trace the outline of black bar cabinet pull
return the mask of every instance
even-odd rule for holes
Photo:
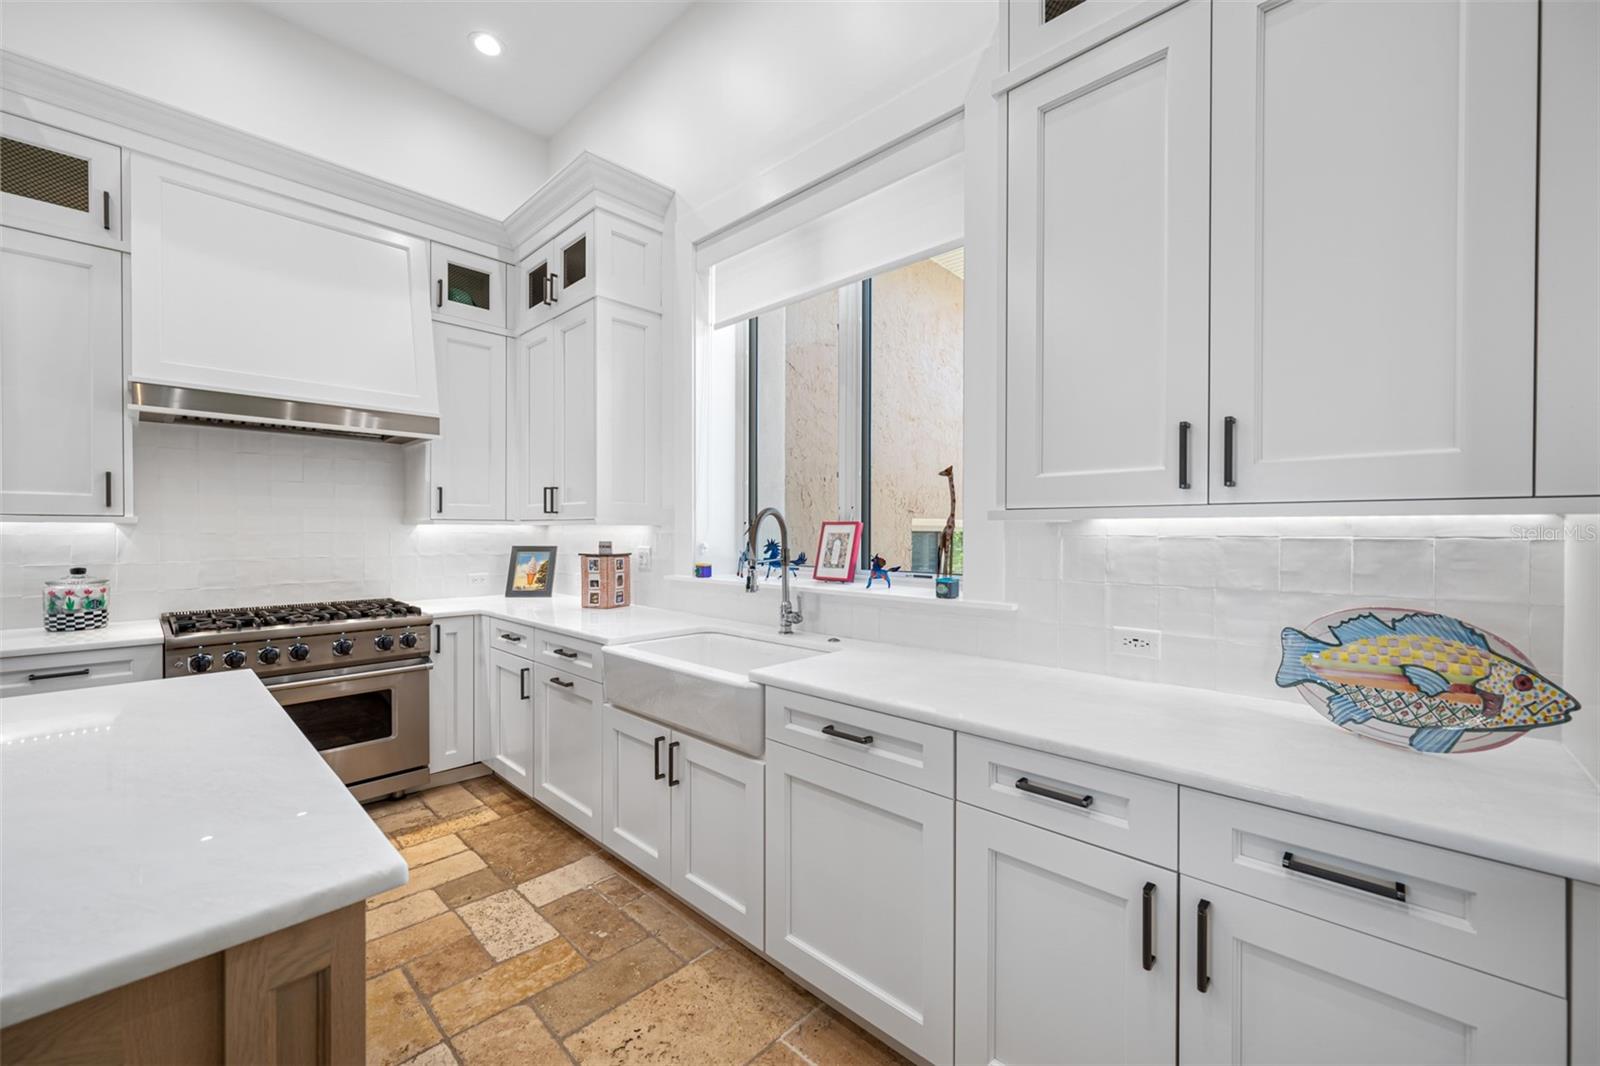
[[[111,195],[109,191],[103,191],[103,229],[110,232],[111,226],[110,222],[111,200]]]
[[[27,680],[31,682],[82,676],[88,676],[91,672],[89,667],[79,669],[58,671],[42,673],[31,673],[27,674]]]
[[[441,635],[441,627],[437,623],[434,627],[434,649],[438,650],[442,644]]]
[[[549,491],[550,498],[549,513],[559,513],[559,502],[558,498],[559,486],[550,486]]]
[[[675,758],[676,749],[681,745],[679,741],[674,740],[670,742],[667,749],[668,759],[668,783],[669,787],[678,785],[682,782],[676,777]]]
[[[1209,969],[1210,931],[1210,901],[1202,899],[1197,904],[1196,988],[1201,993],[1207,993],[1211,981]]]
[[[1155,961],[1153,946],[1154,900],[1156,885],[1152,882],[1147,882],[1143,888],[1142,911],[1142,966],[1145,971],[1149,971],[1153,968]]]
[[[1179,473],[1179,489],[1188,491],[1191,487],[1189,472],[1189,439],[1191,423],[1187,421],[1179,421],[1179,451],[1178,455]]]
[[[548,680],[550,684],[567,689],[574,689],[575,682],[564,680],[558,677],[552,677]]]
[[[554,304],[559,302],[559,298],[556,294],[556,284],[559,279],[558,275],[552,273],[548,275],[549,303]]]
[[[577,652],[564,648],[554,648],[550,650],[556,656],[571,660],[575,660],[579,657]]]
[[[873,744],[874,736],[869,734],[857,734],[841,730],[830,723],[822,727],[821,734],[863,745]]]
[[[110,509],[113,505],[113,471],[107,470],[104,477],[105,495],[105,506]]]
[[[1034,784],[1026,777],[1018,777],[1013,786],[1019,791],[1039,796],[1082,808],[1089,808],[1093,802],[1093,796],[1088,794],[1077,795],[1045,786]]]
[[[508,642],[519,643],[523,640],[522,636],[518,634],[506,631],[502,631],[499,635],[499,638]]]
[[[528,684],[531,668],[521,668],[520,675],[520,698],[525,701],[531,697],[528,688]]]
[[[1282,867],[1291,871],[1363,891],[1385,898],[1403,902],[1407,894],[1406,884],[1397,881],[1389,882],[1377,881],[1337,869],[1295,858],[1292,852],[1285,851],[1282,858]]]
[[[443,300],[443,279],[436,279],[436,308],[442,308]]]
[[[1236,486],[1235,471],[1235,443],[1237,419],[1233,416],[1225,416],[1224,421],[1224,486],[1231,487]]]
[[[443,487],[439,486],[437,489],[437,513],[442,514],[443,508]]]
[[[661,770],[661,762],[662,748],[666,740],[666,736],[657,736],[654,741],[654,780],[660,780],[668,776]]]

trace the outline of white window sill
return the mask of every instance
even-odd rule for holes
[[[897,608],[917,608],[964,613],[1004,614],[1016,612],[1017,604],[996,601],[974,600],[963,597],[951,600],[941,600],[935,596],[933,579],[897,574],[888,588],[877,582],[869,590],[863,581],[849,584],[817,581],[808,576],[790,577],[791,590],[793,594],[847,600],[854,603]],[[666,581],[729,590],[743,590],[745,579],[728,575],[699,578],[675,573],[666,577]],[[771,578],[760,581],[758,593],[776,595],[781,586],[781,579],[775,574]]]

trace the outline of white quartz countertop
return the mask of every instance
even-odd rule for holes
[[[1457,755],[1427,755],[1361,738],[1337,727],[1310,709],[1292,703],[1113,678],[1025,664],[857,643],[839,651],[753,671],[752,680],[1185,785],[1584,881],[1600,883],[1600,791],[1562,744],[1528,736],[1497,750]]]
[[[47,632],[41,627],[0,630],[0,659],[27,655],[160,644],[163,638],[159,622],[155,619],[113,622],[99,629],[67,632]]]
[[[351,904],[406,882],[406,864],[253,673],[239,673],[158,680],[11,698],[0,702],[0,1023],[11,1024]]]
[[[639,605],[610,609],[583,608],[576,596],[554,595],[550,597],[513,598],[500,596],[411,601],[435,617],[482,615],[537,627],[602,644],[645,640],[710,629],[737,631],[743,628],[724,620]]]

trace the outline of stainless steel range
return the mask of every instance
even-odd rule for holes
[[[359,800],[425,785],[429,747],[428,677],[432,647],[432,617],[416,607],[393,598],[163,613],[164,676],[246,669],[259,675],[287,713]]]

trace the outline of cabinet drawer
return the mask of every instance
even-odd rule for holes
[[[536,660],[561,672],[597,682],[603,681],[602,656],[601,646],[593,642],[576,639],[540,629],[535,635],[534,647]]]
[[[949,730],[817,697],[768,687],[765,697],[767,738],[945,796],[953,795],[954,734]]]
[[[538,634],[532,627],[492,618],[488,620],[488,649],[503,651],[531,661],[535,660],[535,647]]]
[[[1178,866],[1178,789],[1169,783],[965,734],[960,737],[957,762],[957,798],[965,802],[1173,870]],[[1044,789],[1060,797],[1026,790],[1031,787]]]
[[[1181,790],[1183,873],[1557,995],[1565,995],[1565,882],[1560,878],[1319,819],[1186,788]]]
[[[7,697],[161,678],[161,649],[159,645],[51,653],[0,660],[0,697]]]

